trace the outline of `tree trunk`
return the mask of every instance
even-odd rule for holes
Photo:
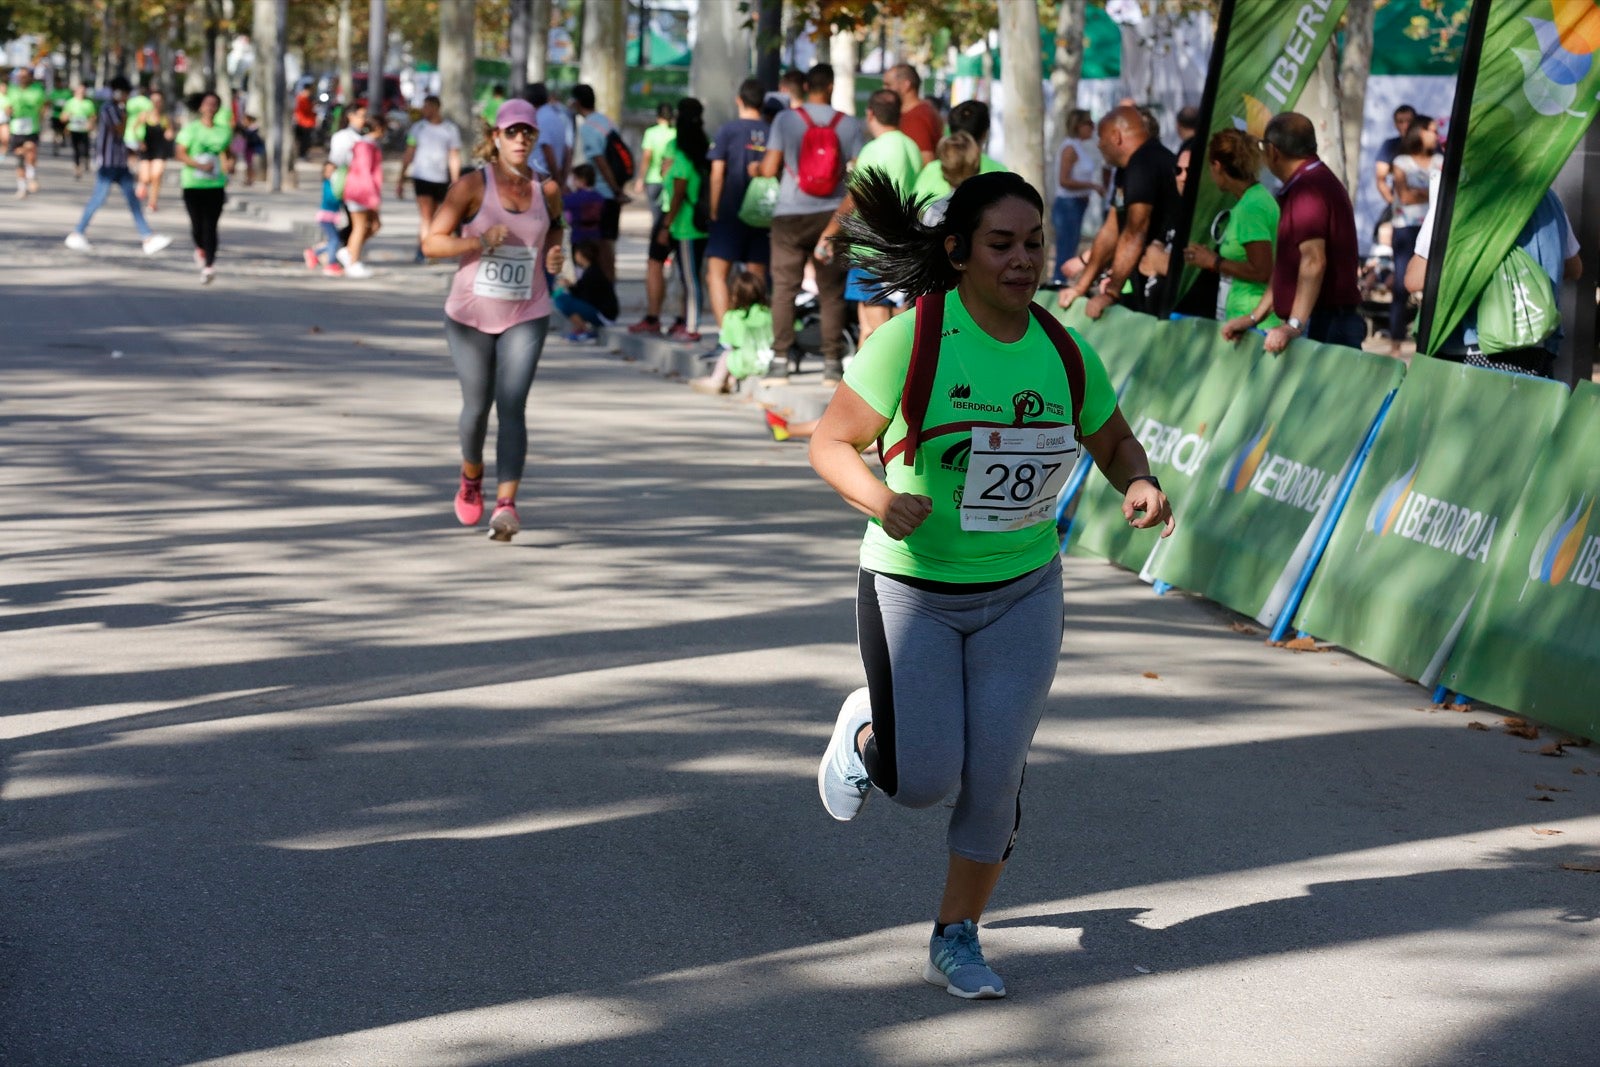
[[[783,41],[783,0],[757,0],[756,65],[756,75],[769,93],[777,90],[781,68],[781,52]]]
[[[855,75],[858,59],[859,47],[853,32],[849,30],[836,30],[829,40],[829,61],[835,71],[835,81],[831,103],[835,110],[851,115],[856,114],[855,89]]]
[[[748,74],[748,36],[739,26],[741,20],[735,5],[706,3],[698,8],[696,35],[692,53],[689,92],[705,105],[707,131],[714,132],[725,122],[735,117],[733,98],[738,85]]]
[[[1360,185],[1360,147],[1364,116],[1365,95],[1373,50],[1374,0],[1349,0],[1346,11],[1345,42],[1338,73],[1339,108],[1346,163],[1344,174],[1346,185],[1353,198]]]
[[[287,0],[254,0],[254,38],[258,56],[251,77],[252,107],[260,107],[254,112],[260,119],[261,133],[265,144],[268,181],[272,192],[282,192],[286,154],[283,135],[286,26],[287,18]]]
[[[1076,106],[1082,68],[1086,27],[1086,11],[1083,4],[1068,2],[1060,5],[1056,29],[1055,60],[1050,79],[1053,94],[1048,137],[1045,146],[1046,182],[1052,186],[1050,171],[1058,165],[1057,149],[1068,135],[1067,120],[1069,114]],[[1048,233],[1047,247],[1053,248],[1054,233]],[[1041,187],[1040,193],[1049,201],[1051,191]]]
[[[379,117],[383,116],[386,100],[384,77],[384,64],[387,40],[386,0],[369,0],[369,15],[367,90],[368,105],[371,115]],[[458,5],[469,8],[474,7],[473,2]],[[441,8],[458,6],[453,4],[442,4]],[[473,34],[469,22],[468,37]]]
[[[1018,2],[999,4],[999,32],[1002,67],[1004,149],[1009,166],[1048,198],[1045,176],[1043,134],[1044,121],[1043,86],[1041,79],[1040,32],[1037,4]]]
[[[481,135],[480,124],[474,115],[474,65],[476,0],[457,0],[457,2],[439,4],[439,47],[438,64],[441,86],[440,97],[444,116],[455,123],[462,132],[464,155],[469,154]]]
[[[236,29],[235,22],[236,12],[234,0],[221,0],[221,15],[218,25],[218,35],[214,43],[215,90],[218,94],[223,108],[231,111],[233,100],[233,84],[227,69],[227,59]]]
[[[510,0],[508,39],[509,62],[508,97],[521,97],[528,84],[528,60],[530,39],[532,31],[532,12],[533,0]]]
[[[1347,167],[1339,82],[1340,65],[1335,55],[1335,42],[1330,41],[1315,69],[1312,81],[1321,88],[1320,101],[1322,113],[1311,112],[1310,116],[1317,125],[1319,156],[1335,175],[1344,180],[1353,164]],[[1356,193],[1356,185],[1346,185],[1353,200]]]
[[[531,0],[530,31],[527,59],[527,79],[529,83],[547,81],[549,37],[551,22],[551,0]]]
[[[338,79],[337,100],[347,107],[353,98],[354,50],[351,0],[339,0],[337,20],[337,49]]]
[[[580,81],[593,87],[596,98],[596,110],[620,125],[624,102],[627,5],[619,2],[586,3],[584,7]]]

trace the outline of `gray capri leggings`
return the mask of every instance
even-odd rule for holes
[[[864,756],[871,781],[899,804],[919,809],[937,804],[959,786],[959,794],[948,828],[949,851],[977,862],[998,863],[1010,855],[1021,819],[1021,790],[1027,755],[1056,672],[1063,631],[1061,562],[1056,560],[997,588],[961,593],[931,592],[883,574],[860,572],[857,606],[858,638],[871,697],[873,732]]]
[[[498,415],[498,424],[495,475],[499,482],[521,481],[527,447],[525,408],[548,328],[548,316],[520,323],[498,335],[485,333],[445,316],[445,333],[460,383],[463,401],[458,423],[462,456],[467,463],[481,464],[491,403]]]

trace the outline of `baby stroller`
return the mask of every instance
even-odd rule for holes
[[[802,287],[795,300],[795,343],[788,355],[788,367],[791,374],[800,372],[805,356],[810,355],[820,360],[823,355],[820,305],[816,293]],[[846,301],[844,313],[845,326],[842,359],[848,361],[855,354],[859,339],[857,305],[856,301]]]

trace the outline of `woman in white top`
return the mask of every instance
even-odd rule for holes
[[[1392,227],[1393,271],[1390,323],[1391,355],[1398,357],[1406,333],[1408,317],[1408,293],[1404,285],[1406,268],[1413,254],[1428,207],[1431,175],[1443,166],[1434,118],[1417,114],[1401,139],[1400,149],[1392,163],[1388,179],[1393,189]]]
[[[1069,113],[1066,129],[1068,133],[1058,152],[1058,185],[1052,207],[1052,223],[1056,236],[1056,253],[1054,259],[1054,276],[1061,280],[1065,262],[1077,254],[1081,236],[1081,229],[1091,194],[1101,190],[1103,162],[1095,134],[1095,125],[1088,110],[1076,109]]]

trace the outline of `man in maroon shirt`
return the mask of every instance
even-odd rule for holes
[[[897,93],[901,100],[900,131],[913,140],[921,152],[924,166],[933,160],[937,144],[944,132],[944,125],[936,109],[920,96],[920,74],[907,63],[890,67],[884,78],[884,87]]]
[[[1351,200],[1342,183],[1318,157],[1314,126],[1305,116],[1287,111],[1270,120],[1264,137],[1266,165],[1283,184],[1278,194],[1280,209],[1274,268],[1269,288],[1253,313],[1226,322],[1221,331],[1231,341],[1258,325],[1270,310],[1284,321],[1268,332],[1264,348],[1274,354],[1282,352],[1295,337],[1303,336],[1313,341],[1359,348],[1365,337],[1365,323],[1359,312],[1357,237]]]

